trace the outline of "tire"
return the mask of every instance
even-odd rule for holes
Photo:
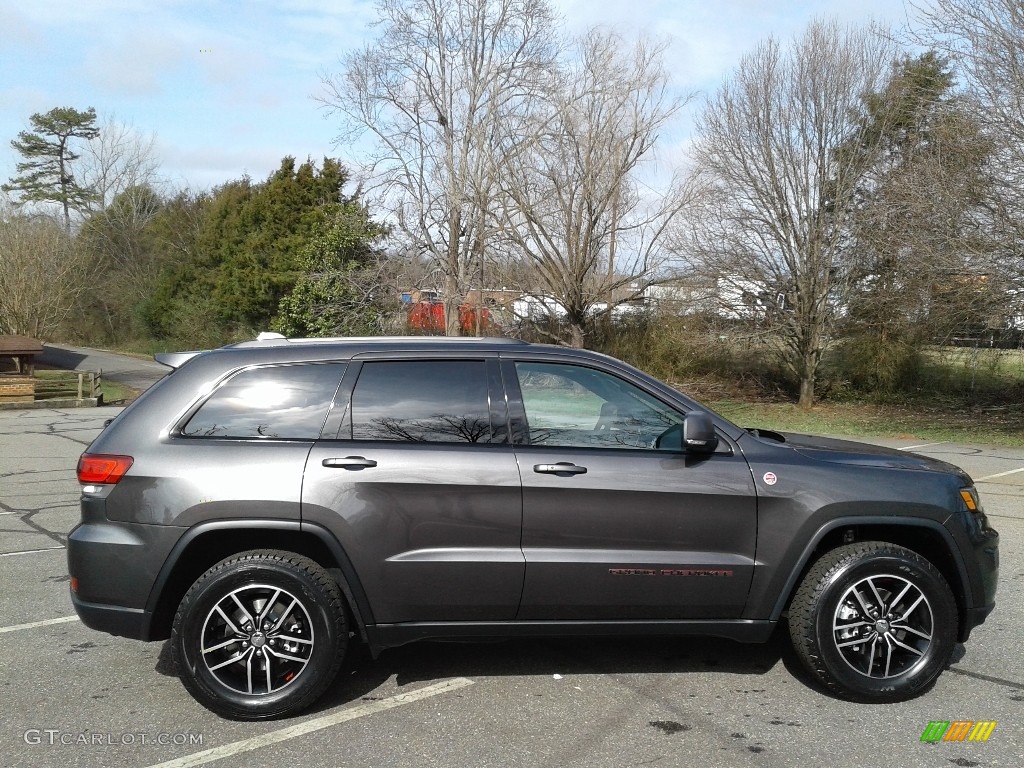
[[[957,636],[958,616],[956,604],[946,580],[934,565],[911,550],[887,542],[862,542],[839,547],[823,555],[807,573],[794,597],[789,612],[790,635],[797,655],[810,672],[838,697],[862,703],[892,703],[914,698],[929,688],[949,663]]]
[[[186,689],[200,704],[223,717],[244,720],[261,720],[297,714],[315,701],[333,682],[346,650],[348,634],[345,606],[339,586],[323,568],[306,557],[283,551],[247,551],[224,560],[209,569],[188,589],[174,617],[171,641],[176,670]]]

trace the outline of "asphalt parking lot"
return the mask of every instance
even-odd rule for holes
[[[588,641],[535,640],[484,644],[423,644],[387,651],[376,662],[358,651],[327,696],[310,712],[285,722],[240,723],[221,720],[194,702],[171,672],[164,643],[143,644],[94,632],[75,620],[68,596],[64,541],[78,518],[77,456],[117,409],[0,411],[0,766],[332,766],[795,766],[799,765],[1024,766],[1024,450],[892,440],[878,442],[941,458],[964,467],[977,481],[987,510],[1001,534],[1001,573],[996,612],[954,656],[953,665],[926,696],[898,705],[856,705],[833,699],[808,685],[782,634],[762,647],[716,640],[641,639]],[[922,730],[933,720],[997,721],[988,742],[921,743]]]

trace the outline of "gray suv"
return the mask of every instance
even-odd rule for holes
[[[362,640],[372,653],[420,639],[627,634],[713,635],[751,642],[766,641],[785,617],[796,652],[813,675],[838,696],[865,702],[901,701],[925,691],[948,664],[953,649],[994,609],[999,536],[989,525],[971,479],[961,469],[925,457],[863,444],[737,427],[653,378],[619,361],[591,352],[496,339],[389,338],[309,340],[274,338],[204,352],[157,355],[174,370],[110,423],[79,460],[82,520],[69,537],[68,556],[73,602],[85,625],[140,640],[170,639],[181,681],[197,700],[224,717],[262,719],[297,713],[329,687],[350,644]]]

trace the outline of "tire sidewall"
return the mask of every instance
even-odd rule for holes
[[[933,683],[947,665],[955,644],[957,621],[956,606],[948,587],[938,573],[900,556],[874,554],[852,562],[832,575],[822,591],[815,617],[815,634],[822,661],[835,681],[855,698],[865,701],[889,701],[912,697]],[[886,575],[897,576],[907,580],[923,592],[931,607],[933,623],[932,640],[924,656],[905,672],[890,678],[871,678],[852,669],[836,646],[833,633],[833,619],[840,600],[849,588],[866,577]]]
[[[206,706],[224,715],[249,719],[275,716],[306,705],[323,688],[323,679],[333,667],[337,656],[343,651],[343,638],[331,616],[323,589],[303,573],[273,561],[237,562],[197,584],[198,589],[183,600],[179,630],[176,635],[175,653],[186,668],[178,670],[185,676],[186,687]],[[314,639],[313,651],[305,668],[286,686],[271,694],[250,695],[233,690],[219,682],[200,657],[201,639],[204,623],[216,604],[232,591],[253,584],[264,584],[285,589],[300,600],[310,617]]]

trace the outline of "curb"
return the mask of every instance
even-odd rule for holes
[[[54,398],[56,399],[40,400],[29,402],[20,402],[0,403],[0,411],[28,409],[67,408],[96,407],[101,405],[101,398]]]

